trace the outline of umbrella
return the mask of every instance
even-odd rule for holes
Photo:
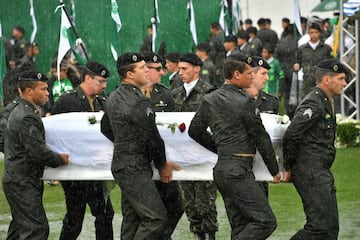
[[[340,1],[338,0],[324,0],[315,7],[310,11],[314,12],[318,12],[333,11],[340,11]],[[343,2],[347,2],[348,1],[344,0]]]

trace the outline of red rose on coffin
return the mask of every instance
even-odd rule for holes
[[[178,129],[179,127],[180,132],[184,132],[186,130],[186,126],[185,123],[182,123],[178,125]]]

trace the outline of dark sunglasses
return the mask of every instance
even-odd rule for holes
[[[152,67],[148,66],[147,68],[151,69],[155,69],[158,73],[159,72],[163,69],[161,66],[157,67]]]

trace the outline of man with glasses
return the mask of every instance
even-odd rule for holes
[[[60,181],[64,190],[67,209],[67,213],[64,217],[60,240],[65,240],[76,239],[79,235],[81,231],[86,208],[86,204],[88,204],[95,219],[96,240],[113,240],[113,232],[112,221],[114,213],[110,199],[104,197],[104,184],[100,181]],[[59,97],[52,110],[52,114],[57,114],[71,112],[96,112],[103,111],[105,106],[105,97],[103,94],[107,84],[107,79],[110,74],[109,70],[102,64],[94,61],[89,61],[82,70],[81,83],[76,89],[65,93]]]
[[[166,87],[160,83],[161,77],[165,75],[164,69],[162,67],[162,58],[157,54],[153,52],[143,52],[144,59],[149,70],[148,75],[149,83],[142,88],[142,90],[147,97],[151,99],[153,106],[154,112],[167,112],[174,111],[174,101],[171,94],[171,90]],[[177,181],[173,181],[169,183],[164,183],[160,181],[155,181],[156,186],[167,211],[168,219],[168,224],[166,229],[163,234],[162,239],[166,240],[170,238],[178,222],[182,216],[184,211],[182,201],[182,197],[179,185]]]

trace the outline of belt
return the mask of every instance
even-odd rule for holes
[[[255,154],[240,153],[234,153],[231,155],[238,157],[249,157],[254,158],[255,156]]]

